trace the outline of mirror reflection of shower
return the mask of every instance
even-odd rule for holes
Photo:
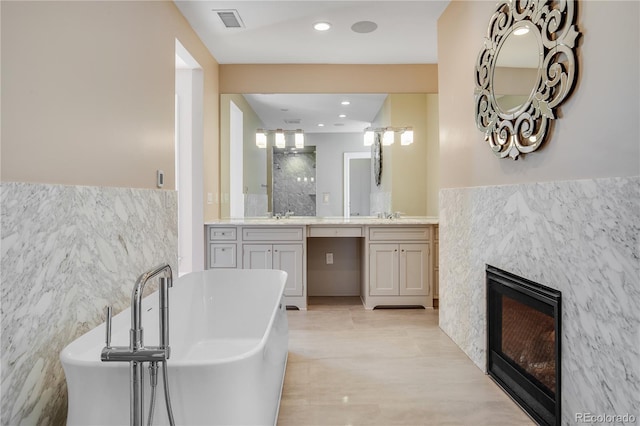
[[[316,216],[316,146],[306,146],[302,148],[273,148],[272,181],[272,188],[273,214],[286,214],[298,216]]]

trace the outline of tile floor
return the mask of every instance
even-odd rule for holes
[[[390,309],[366,311],[358,298],[310,298],[309,311],[288,311],[290,335],[288,363],[278,421],[278,426],[329,425],[505,425],[514,426],[534,424],[511,399],[480,370],[470,360],[438,327],[438,310]]]

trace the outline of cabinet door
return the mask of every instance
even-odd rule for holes
[[[243,269],[272,269],[272,244],[243,244]]]
[[[209,245],[209,268],[236,268],[236,243],[213,243]]]
[[[419,296],[428,295],[430,290],[429,269],[429,244],[417,244],[411,243],[409,244],[400,244],[400,261],[399,265],[400,269],[400,295],[414,295]]]
[[[398,244],[369,244],[369,294],[373,296],[382,295],[399,295],[398,252]]]
[[[288,273],[284,294],[287,296],[303,296],[303,252],[302,245],[298,244],[273,244],[273,269],[282,270]]]

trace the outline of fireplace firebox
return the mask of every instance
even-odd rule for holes
[[[487,297],[487,371],[491,378],[509,394],[535,421],[542,425],[560,425],[561,363],[561,296],[560,292],[494,267],[487,264],[486,271]]]

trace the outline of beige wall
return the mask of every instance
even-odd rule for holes
[[[384,147],[384,151],[392,150],[392,206],[394,211],[398,211],[411,216],[421,216],[427,214],[427,182],[426,163],[428,145],[427,120],[427,94],[392,94],[388,97],[391,102],[391,126],[396,127],[412,126],[414,131],[414,144],[404,146],[400,145],[400,135],[396,133],[396,142],[389,147]]]
[[[579,2],[577,24],[583,36],[579,44],[579,79],[573,94],[560,108],[551,139],[541,149],[517,161],[496,158],[475,126],[474,115],[474,89],[473,70],[495,3],[491,1],[453,1],[438,20],[440,144],[440,183],[443,188],[635,175],[640,174],[639,113],[639,52],[637,46],[639,38],[638,23],[640,2],[605,2],[595,1]],[[612,31],[610,22],[614,22],[618,31]]]
[[[439,114],[438,103],[439,95],[435,94],[426,94],[427,107],[426,130],[427,146],[426,159],[423,165],[426,169],[426,183],[427,187],[426,202],[427,209],[426,216],[439,216],[439,209],[440,169],[441,166],[439,156]]]
[[[179,40],[204,69],[204,162],[210,164],[218,164],[218,65],[171,1],[132,2],[2,2],[2,109],[4,113],[2,125],[2,180],[61,184],[155,188],[157,168],[165,171],[167,189],[174,189],[174,88],[175,38]],[[205,192],[217,192],[218,174],[215,168],[205,168]],[[206,205],[205,218],[217,216],[217,205]]]
[[[411,216],[438,215],[438,193],[439,189],[438,174],[439,170],[438,153],[438,121],[437,94],[400,94],[394,93],[387,97],[372,124],[376,127],[414,127],[414,143],[403,147],[397,134],[394,145],[381,147],[383,161],[381,186],[377,187],[372,183],[372,192],[392,192],[392,209]]]
[[[256,130],[265,126],[243,96],[239,94],[221,94],[220,100],[220,191],[222,195],[221,210],[221,217],[229,217],[230,213],[229,197],[230,191],[229,175],[230,171],[230,101],[234,103],[243,113],[243,136],[244,140],[243,161],[243,179],[244,193],[259,194],[266,194],[266,189],[260,186],[267,183],[267,149],[261,149],[256,146],[255,141]]]
[[[288,64],[279,65],[269,64],[236,64],[232,65],[220,65],[220,93],[420,93],[438,93],[438,67],[434,64],[370,65],[344,65]]]

